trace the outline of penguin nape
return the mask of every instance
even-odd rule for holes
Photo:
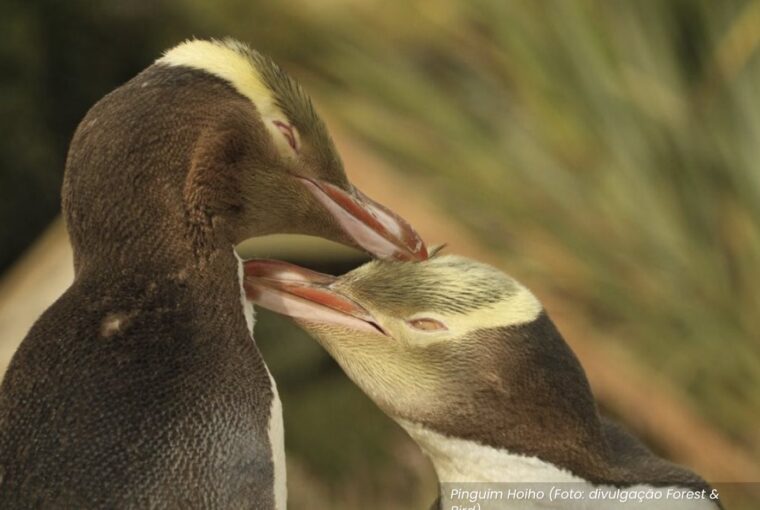
[[[407,222],[351,187],[326,128],[302,89],[274,63],[239,42],[190,40],[170,50],[144,71],[100,100],[84,117],[70,144],[62,192],[64,216],[74,252],[75,280],[71,286],[35,323],[14,356],[0,388],[0,508],[234,508],[285,509],[286,502],[281,410],[276,387],[252,338],[252,308],[243,297],[241,264],[233,246],[249,237],[272,233],[307,233],[362,248],[377,256],[401,259],[425,259],[427,248]]]
[[[675,494],[661,501],[643,501],[642,509],[720,509],[720,501],[708,499],[712,488],[698,475],[654,455],[638,439],[599,413],[584,370],[534,295],[519,283],[493,267],[461,257],[445,255],[418,262],[372,261],[338,278],[281,262],[255,259],[244,263],[246,296],[256,304],[291,317],[327,350],[349,376],[383,411],[403,427],[432,462],[440,483],[447,487],[461,483],[571,483],[573,488],[635,491],[655,487],[694,497],[704,489],[708,500],[675,499]],[[617,508],[614,500],[567,500],[553,501],[506,500],[482,502],[483,508],[550,508],[597,509]],[[469,508],[473,502],[446,500]]]

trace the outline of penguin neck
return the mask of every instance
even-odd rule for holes
[[[479,345],[478,352],[483,353],[474,365],[487,377],[466,371],[454,373],[436,391],[441,397],[434,407],[426,409],[422,406],[398,417],[423,426],[429,433],[421,435],[421,445],[431,451],[431,457],[445,455],[445,449],[435,454],[437,446],[444,445],[468,452],[478,451],[473,460],[477,462],[487,450],[494,463],[501,464],[506,454],[524,458],[533,458],[590,480],[601,481],[608,477],[609,453],[594,399],[583,369],[546,314],[542,312],[534,321],[513,326],[479,330],[468,340]]]
[[[201,261],[195,260],[188,256],[175,257],[167,253],[156,253],[151,260],[136,253],[133,260],[112,262],[104,258],[85,258],[80,261],[75,274],[75,283],[85,295],[92,296],[94,306],[106,309],[115,309],[128,314],[158,313],[191,318],[193,322],[213,329],[219,327],[232,328],[229,334],[241,342],[249,342],[252,324],[251,307],[245,302],[240,278],[241,264],[231,244],[225,249],[220,248]]]
[[[67,226],[74,253],[75,269],[77,273],[86,266],[103,270],[147,271],[158,270],[164,273],[169,272],[191,271],[195,268],[201,269],[211,263],[214,259],[234,257],[233,244],[226,236],[225,226],[220,219],[213,224],[211,218],[201,220],[190,216],[181,198],[169,193],[159,196],[149,191],[141,197],[132,189],[118,195],[112,202],[111,209],[105,211],[106,220],[99,226],[90,225],[83,221],[72,221],[71,212],[67,211]],[[121,212],[135,210],[134,203],[140,203],[140,208],[133,214]]]
[[[212,299],[229,306],[227,313],[245,314],[246,307],[240,305],[239,273],[241,265],[232,243],[200,253],[192,249],[191,245],[184,246],[179,242],[172,245],[152,244],[147,237],[127,242],[123,248],[102,247],[100,254],[89,250],[84,253],[74,250],[75,281],[84,281],[98,289],[98,293],[115,294],[122,292],[137,297],[144,294],[146,298],[155,295],[178,292],[191,302],[207,302]]]
[[[508,482],[521,483],[546,482],[580,482],[584,480],[559,467],[535,457],[517,454],[504,449],[487,446],[472,440],[448,436],[434,431],[422,425],[404,420],[397,421],[403,427],[430,460],[435,470],[440,483],[458,483],[465,482],[498,483]]]

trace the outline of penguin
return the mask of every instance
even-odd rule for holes
[[[659,495],[660,500],[643,500],[646,509],[720,509],[715,493],[703,479],[686,469],[658,457],[618,424],[600,414],[582,366],[537,299],[527,288],[492,266],[454,255],[437,255],[423,261],[372,261],[338,278],[277,261],[252,260],[245,263],[245,294],[255,304],[291,317],[326,349],[348,375],[387,415],[401,425],[432,462],[442,490],[441,508],[471,508],[473,503],[456,497],[463,483],[496,484],[492,489],[510,490],[499,483],[547,483],[583,491],[579,498],[549,501],[549,488],[524,500],[507,499],[480,500],[481,508],[556,508],[599,509],[616,508],[615,501],[644,494]]]
[[[351,186],[326,128],[303,89],[270,59],[234,40],[190,40],[172,48],[141,73],[100,100],[83,118],[70,143],[62,192],[62,208],[74,255],[75,278],[71,286],[35,323],[13,357],[0,388],[0,507],[5,508],[226,508],[285,509],[286,499],[282,414],[276,386],[252,338],[253,316],[242,289],[242,266],[234,245],[250,237],[279,232],[315,235],[366,250],[375,256],[414,260],[427,257],[425,245],[409,223]]]

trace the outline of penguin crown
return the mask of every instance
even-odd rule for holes
[[[365,308],[400,340],[423,345],[435,341],[457,340],[478,329],[508,326],[531,321],[537,317],[542,308],[533,294],[515,280],[491,266],[462,257],[451,255],[442,255],[414,264],[395,261],[372,261],[339,278],[333,286],[335,290],[353,299]]]
[[[311,140],[310,147],[315,150],[322,150],[321,157],[329,160],[327,164],[340,165],[326,127],[316,112],[310,99],[298,83],[294,80],[271,59],[241,42],[230,38],[220,40],[188,40],[166,51],[155,63],[171,66],[182,66],[200,70],[225,80],[239,93],[251,101],[261,116],[281,155],[292,158],[301,154],[306,138]]]

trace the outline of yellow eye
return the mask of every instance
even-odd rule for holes
[[[448,329],[445,324],[440,321],[434,319],[428,318],[421,318],[417,319],[413,319],[406,322],[411,326],[416,329],[426,331],[440,331]]]

